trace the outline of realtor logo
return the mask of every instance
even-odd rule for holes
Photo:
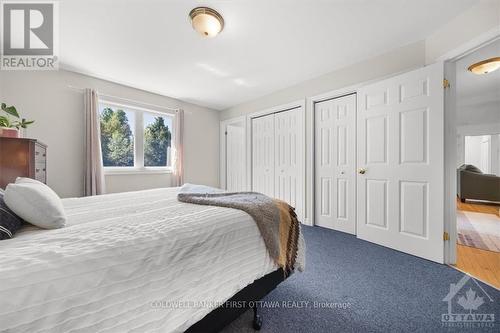
[[[38,1],[26,2],[0,1],[1,33],[1,64],[0,68],[3,70],[56,70],[58,65],[57,61],[58,49],[58,3],[51,1]]]
[[[448,313],[442,315],[442,324],[444,327],[465,328],[480,328],[487,327],[491,328],[495,326],[495,314],[492,306],[496,303],[481,286],[477,281],[469,276],[465,275],[457,284],[450,284],[450,288],[449,292],[442,301],[448,303]]]

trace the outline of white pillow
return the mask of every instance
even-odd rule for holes
[[[31,178],[21,177],[17,177],[15,181],[16,184],[23,183],[29,183],[43,185],[46,185],[41,182],[37,180]]]
[[[52,229],[64,227],[66,222],[66,215],[60,198],[54,191],[44,184],[39,182],[23,181],[18,182],[17,179],[15,184],[9,184],[5,190],[4,199],[7,206],[17,215],[27,222],[39,227],[47,229]]]

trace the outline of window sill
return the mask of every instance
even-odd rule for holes
[[[104,170],[104,174],[105,176],[110,175],[137,175],[164,174],[172,174],[173,172],[172,168],[157,168],[153,167],[149,168],[113,168],[105,167]]]

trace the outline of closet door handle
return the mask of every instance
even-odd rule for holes
[[[363,175],[364,174],[365,174],[367,170],[363,168],[360,168],[358,171],[358,173]]]

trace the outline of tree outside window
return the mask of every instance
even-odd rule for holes
[[[103,159],[103,165],[106,167],[134,167],[134,136],[129,122],[133,119],[133,114],[120,109],[113,109],[109,107],[105,107],[101,113],[101,144]]]
[[[144,123],[145,127],[144,132],[144,166],[149,167],[154,167],[169,166],[171,161],[170,160],[171,136],[172,138],[171,129],[171,119],[159,116],[144,113]]]
[[[101,139],[101,144],[103,159],[103,166],[108,167],[166,167],[171,165],[172,118],[166,115],[161,114],[130,109],[125,109],[108,105],[101,105],[100,119]],[[142,140],[143,151],[139,155],[134,144],[134,140]],[[134,156],[144,156],[144,161],[136,161],[139,165],[134,165]]]

